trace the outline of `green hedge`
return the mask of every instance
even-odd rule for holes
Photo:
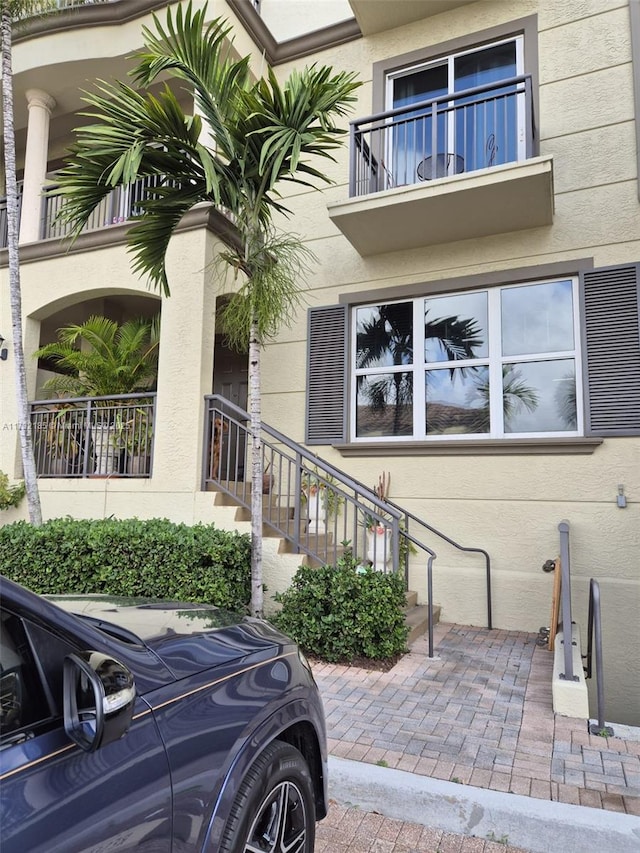
[[[2,574],[39,593],[99,593],[153,597],[208,603],[235,610],[245,609],[250,599],[250,541],[249,536],[217,529],[212,526],[176,524],[164,519],[141,520],[137,519],[74,520],[66,518],[50,520],[38,528],[22,521],[0,527],[0,565]]]
[[[275,597],[282,605],[282,610],[270,620],[295,640],[307,653],[332,662],[350,662],[360,658],[386,660],[405,652],[408,632],[404,616],[405,594],[404,579],[398,574],[384,574],[357,566],[351,554],[347,554],[336,567],[326,566],[321,568],[301,567],[294,577],[291,588]]]

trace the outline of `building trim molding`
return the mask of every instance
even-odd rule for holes
[[[46,239],[20,246],[20,263],[25,264],[70,254],[84,253],[107,247],[126,244],[128,230],[136,222],[126,222],[121,224],[110,226],[81,234],[74,240],[68,237]],[[211,204],[204,203],[194,207],[184,215],[174,233],[179,233],[206,228],[221,239],[226,245],[237,246],[237,232],[231,221]],[[8,250],[4,247],[0,252],[0,268],[8,267]]]
[[[424,296],[434,293],[468,290],[554,278],[564,276],[574,276],[594,268],[594,258],[581,258],[525,267],[501,269],[462,277],[445,278],[377,289],[340,294],[338,300],[342,304],[353,305],[374,301],[387,301]]]
[[[333,447],[344,457],[395,457],[458,456],[569,455],[590,455],[605,441],[601,437],[575,437],[563,439],[484,439],[457,441],[411,442],[377,442],[334,444]]]
[[[362,37],[360,29],[354,17],[289,40],[277,42],[250,0],[227,0],[228,4],[271,66],[295,60]],[[20,23],[14,35],[14,43],[55,32],[99,26],[114,26],[131,21],[155,11],[163,10],[170,4],[156,0],[113,0],[113,2],[104,2],[68,8],[49,15],[38,16]]]

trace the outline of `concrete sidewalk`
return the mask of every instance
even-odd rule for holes
[[[553,715],[551,700],[552,654],[536,645],[536,635],[441,624],[435,630],[436,659],[428,659],[426,637],[416,641],[411,650],[389,673],[327,664],[313,665],[325,706],[331,756],[348,760],[331,783],[335,815],[352,821],[357,814],[348,804],[381,814],[372,818],[405,823],[413,835],[428,825],[442,836],[435,846],[389,845],[387,838],[352,839],[352,847],[323,847],[323,832],[332,830],[332,816],[320,826],[317,850],[382,851],[470,851],[508,850],[504,838],[526,850],[586,853],[588,846],[570,847],[571,840],[555,834],[545,841],[556,846],[531,846],[531,838],[545,838],[543,830],[559,807],[574,806],[558,819],[579,828],[582,815],[590,841],[598,837],[590,827],[594,814],[605,826],[618,825],[624,835],[593,847],[600,853],[626,850],[624,833],[628,831],[634,853],[640,850],[640,730],[614,726],[614,738],[590,736],[586,721]],[[489,812],[501,817],[488,830],[483,822],[454,825],[433,804],[455,802],[458,812],[466,814],[463,799],[473,814],[488,813],[477,797],[497,794],[502,811],[493,802]],[[411,792],[405,817],[389,812],[395,788]],[[436,791],[427,808],[417,812],[412,780],[427,786],[420,796]],[[515,810],[514,826],[524,825],[527,812],[534,816],[531,833],[518,837],[505,817]],[[369,778],[386,784],[369,791],[363,783]],[[445,783],[449,786],[446,792],[429,786]],[[389,774],[390,768],[407,772],[397,777]],[[358,768],[363,768],[364,780],[359,777]],[[346,784],[350,774],[355,786]]]

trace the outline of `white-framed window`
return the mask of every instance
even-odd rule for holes
[[[432,60],[389,71],[386,76],[385,109],[392,110],[416,105],[416,109],[394,117],[386,142],[385,161],[394,185],[398,186],[492,167],[526,158],[525,91],[523,85],[512,81],[524,73],[523,36],[519,35],[471,49],[463,50]],[[434,106],[427,108],[418,104],[439,99]]]
[[[529,438],[583,435],[583,415],[577,278],[568,277],[356,306],[352,309],[351,440],[462,440],[470,438]]]

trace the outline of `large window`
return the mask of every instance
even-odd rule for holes
[[[579,340],[577,321],[577,279],[565,278],[355,307],[353,312],[352,439],[463,439],[467,437],[532,437],[581,434],[583,427],[581,420]]]

